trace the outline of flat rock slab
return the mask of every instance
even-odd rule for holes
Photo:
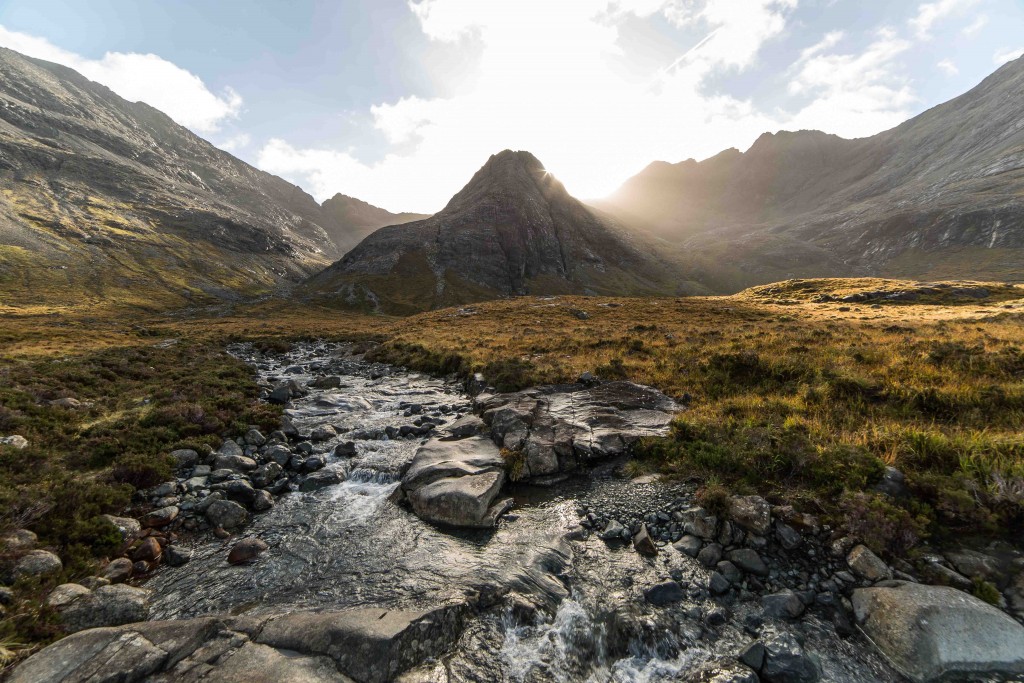
[[[475,436],[457,441],[431,440],[419,448],[402,480],[402,488],[417,515],[426,521],[453,526],[468,527],[494,526],[497,510],[493,509],[495,499],[505,481],[505,465],[498,448],[487,436]]]
[[[175,621],[158,621],[81,631],[42,649],[16,668],[8,680],[12,683],[81,683],[103,681],[166,683],[212,681],[253,683],[384,683],[431,657],[440,655],[459,637],[470,608],[460,603],[419,610],[361,609],[319,613],[296,613],[277,616],[225,618],[215,617]]]
[[[497,445],[523,454],[524,460],[518,479],[524,480],[575,470],[595,460],[625,454],[636,441],[644,437],[666,435],[678,406],[672,399],[654,388],[624,381],[595,385],[559,385],[540,387],[509,394],[485,395],[478,397],[476,406]]]
[[[854,591],[852,600],[858,624],[893,664],[912,680],[922,682],[948,677],[988,674],[1012,674],[1024,672],[1024,627],[998,609],[964,592],[946,586],[928,586],[909,582],[889,581],[877,586]]]

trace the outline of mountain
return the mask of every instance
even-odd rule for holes
[[[428,218],[428,215],[404,212],[396,214],[358,199],[338,193],[321,204],[323,212],[333,226],[328,229],[328,233],[343,252],[347,252],[365,237],[377,229],[385,226],[401,224]]]
[[[715,287],[725,290],[792,277],[851,275],[875,275],[931,278],[1024,279],[1024,134],[1024,58],[1006,64],[968,93],[931,109],[893,129],[867,138],[848,140],[813,130],[762,135],[745,154],[732,148],[702,162],[653,163],[599,206],[627,224],[639,226],[683,245],[687,251],[708,262],[720,263]]]
[[[226,296],[258,292],[308,275],[331,263],[358,239],[348,235],[349,227],[295,185],[258,170],[196,136],[159,111],[143,103],[131,103],[68,68],[0,48],[0,304],[33,304],[117,302],[151,305],[179,304],[211,295]]]
[[[576,293],[615,295],[678,294],[700,290],[698,285],[681,279],[679,265],[661,240],[627,229],[572,197],[532,154],[507,150],[492,156],[441,212],[425,220],[381,228],[370,235],[338,262],[309,280],[304,289],[310,296],[398,314],[513,295]]]

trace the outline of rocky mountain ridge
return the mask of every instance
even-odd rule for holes
[[[507,150],[492,156],[442,211],[428,219],[377,230],[332,267],[308,281],[306,291],[313,296],[362,307],[397,312],[410,312],[512,295],[579,293],[608,294],[681,294],[700,290],[700,286],[679,276],[681,270],[667,246],[656,238],[626,228],[573,198],[530,152]]]

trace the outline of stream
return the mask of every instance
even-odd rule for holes
[[[203,535],[192,540],[193,559],[185,568],[161,570],[146,585],[155,594],[150,619],[182,619],[217,613],[246,615],[373,606],[387,608],[425,607],[472,596],[495,596],[467,626],[449,654],[405,674],[403,681],[642,682],[689,680],[739,681],[743,678],[713,677],[718,660],[730,659],[750,641],[758,602],[722,604],[698,590],[700,570],[691,559],[667,546],[655,559],[643,558],[625,544],[609,544],[579,531],[580,510],[619,505],[648,506],[651,511],[673,500],[693,498],[687,486],[627,480],[618,476],[613,462],[551,488],[514,487],[515,506],[492,531],[441,529],[422,521],[404,506],[391,503],[402,471],[426,437],[386,437],[385,428],[411,424],[420,415],[448,422],[471,412],[471,400],[461,384],[367,361],[343,344],[303,343],[284,354],[262,354],[248,345],[231,346],[231,353],[254,365],[261,383],[270,386],[289,378],[310,386],[320,377],[340,377],[339,387],[311,390],[289,404],[286,414],[302,435],[329,423],[340,435],[312,445],[346,480],[310,493],[291,492],[280,497],[272,509],[255,517],[242,534],[265,540],[271,548],[254,563],[231,566],[223,558],[234,539],[223,541]],[[812,615],[785,626],[819,662],[825,681],[894,681],[899,679],[860,636],[840,638],[830,624]],[[642,588],[671,577],[689,587],[684,601],[659,610],[644,602]],[[350,440],[357,444],[354,457],[335,457],[334,447]]]

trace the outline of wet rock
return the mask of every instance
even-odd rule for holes
[[[742,583],[743,579],[743,573],[730,561],[724,560],[717,563],[716,570],[721,574],[733,585],[738,585]]]
[[[769,569],[767,565],[756,551],[748,548],[741,548],[730,551],[726,553],[726,558],[744,571],[758,576],[765,577],[769,576]]]
[[[358,453],[356,445],[354,441],[346,441],[336,446],[334,450],[334,455],[337,457],[354,457]]]
[[[872,582],[892,578],[891,569],[879,558],[864,545],[858,545],[847,555],[847,563],[856,574]]]
[[[888,495],[894,498],[901,498],[907,496],[909,492],[905,482],[905,477],[903,473],[895,467],[887,466],[882,479],[879,483],[872,487],[872,490],[881,493]]]
[[[102,586],[110,585],[111,583],[108,579],[101,577],[94,576],[92,577],[87,577],[79,580],[78,583],[83,586],[91,590],[94,590]]]
[[[676,407],[673,401],[657,390],[628,382],[610,382],[591,386],[580,385],[539,387],[512,394],[480,395],[476,404],[495,442],[504,447],[525,454],[521,478],[528,479],[571,471],[598,459],[625,454],[631,445],[641,438],[666,434]]]
[[[339,376],[323,376],[315,379],[308,385],[312,388],[324,390],[329,389],[335,389],[340,387],[342,383],[342,378]]]
[[[857,622],[872,641],[902,672],[914,681],[932,681],[942,677],[1024,673],[1024,627],[996,608],[954,588],[893,581],[883,585],[854,591],[852,601]]]
[[[257,490],[250,505],[251,509],[256,512],[263,512],[270,509],[274,506],[274,500],[270,490]]]
[[[164,560],[170,567],[180,567],[188,563],[192,557],[192,551],[176,545],[171,545],[163,550]]]
[[[761,670],[761,678],[769,683],[813,683],[821,679],[821,669],[817,662],[805,653],[798,641],[790,633],[770,633],[762,640],[765,650],[764,663]]]
[[[114,584],[121,583],[131,578],[133,569],[133,562],[127,558],[119,558],[109,562],[100,575]]]
[[[286,466],[292,457],[292,452],[286,447],[282,445],[276,445],[269,448],[264,457],[283,468]]]
[[[281,405],[287,404],[291,397],[291,391],[288,385],[283,383],[278,385],[272,390],[268,396],[268,402]]]
[[[250,475],[250,479],[254,487],[261,488],[267,487],[283,475],[283,467],[277,463],[272,461],[262,465]]]
[[[257,558],[264,552],[269,549],[269,545],[263,540],[256,538],[246,538],[236,543],[229,552],[227,559],[228,563],[232,565],[236,565],[251,562]]]
[[[641,525],[640,530],[632,537],[632,544],[635,550],[640,554],[648,557],[652,557],[658,555],[658,550],[648,531],[646,525]]]
[[[434,523],[470,527],[493,526],[496,520],[490,513],[492,505],[505,480],[505,465],[498,449],[489,438],[477,436],[455,441],[431,440],[418,449],[402,481],[402,488],[417,516]]]
[[[766,653],[764,645],[759,641],[753,641],[743,648],[737,655],[738,660],[755,671],[760,671],[763,665],[765,659]]]
[[[300,492],[312,492],[342,483],[345,479],[342,473],[334,469],[322,469],[306,476],[302,481],[299,487]]]
[[[723,575],[716,571],[714,571],[709,575],[707,587],[712,594],[719,595],[727,592],[730,590],[731,586],[730,582]]]
[[[775,535],[781,545],[787,550],[793,550],[800,546],[802,542],[802,536],[797,530],[785,523],[778,521],[775,526]]]
[[[694,683],[758,683],[758,677],[756,673],[745,666],[735,663],[709,663],[702,666],[691,675],[687,676],[686,681]]]
[[[769,618],[786,619],[795,619],[801,616],[805,609],[804,602],[791,590],[787,589],[773,594],[763,596],[761,601],[764,615]]]
[[[762,536],[769,531],[771,522],[771,506],[765,499],[759,496],[735,496],[730,499],[729,512],[732,520],[748,531]]]
[[[131,559],[135,561],[154,562],[161,556],[162,550],[160,545],[156,538],[152,537],[147,537],[131,552]]]
[[[685,554],[691,557],[696,558],[703,545],[701,539],[693,535],[684,535],[679,541],[673,544],[673,547],[680,552]]]
[[[681,602],[685,597],[685,592],[679,583],[675,581],[667,581],[656,585],[644,590],[644,596],[646,601],[651,604],[660,607]]]
[[[936,555],[924,555],[918,564],[918,568],[923,576],[928,582],[951,586],[960,590],[969,591],[973,589],[973,583],[967,578],[944,564],[944,558]]]
[[[178,507],[173,505],[151,511],[139,519],[140,523],[143,527],[154,528],[161,528],[170,524],[177,518],[180,511]]]
[[[704,623],[710,627],[718,627],[728,623],[729,614],[728,610],[722,606],[716,605],[707,610],[704,616]]]
[[[54,575],[62,571],[63,565],[59,557],[54,553],[44,550],[32,550],[21,557],[15,564],[8,574],[6,583],[11,584],[23,577],[41,577]]]
[[[609,521],[605,528],[599,535],[602,540],[609,541],[622,541],[624,533],[628,533],[624,526],[617,520],[614,519]]]
[[[301,468],[301,471],[308,473],[317,471],[323,469],[326,465],[326,460],[323,456],[317,455],[312,455],[303,461]]]
[[[228,500],[215,500],[206,508],[205,513],[206,518],[212,526],[227,529],[231,529],[236,528],[246,523],[249,518],[249,514],[244,507],[236,502]]]
[[[314,429],[310,435],[310,438],[314,441],[327,441],[336,437],[337,436],[337,432],[333,426],[329,425],[319,425]]]

